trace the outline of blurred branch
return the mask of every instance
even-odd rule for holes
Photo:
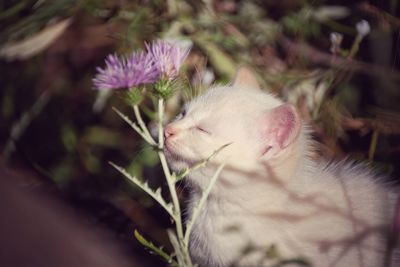
[[[278,40],[280,44],[288,54],[293,54],[314,64],[322,64],[329,67],[345,70],[354,71],[368,75],[373,75],[393,80],[400,81],[400,72],[396,70],[351,59],[338,58],[338,57],[321,51],[311,46],[304,43],[300,43],[292,41],[286,37],[282,37]]]
[[[362,11],[372,16],[385,24],[389,24],[394,27],[399,28],[400,28],[400,19],[396,17],[373,5],[367,2],[363,2],[363,3],[358,4],[358,8]]]
[[[347,117],[342,117],[342,124],[346,129],[357,130],[364,134],[372,130],[379,132],[380,134],[391,135],[396,135],[400,134],[400,120],[395,118],[383,117],[378,115],[378,118],[374,119],[355,118]]]
[[[7,142],[3,151],[3,155],[6,161],[15,150],[15,143],[23,134],[36,116],[41,113],[43,109],[47,104],[50,99],[50,94],[45,90],[39,97],[30,109],[24,113],[20,119],[16,122],[13,125],[10,132],[10,136]]]
[[[16,4],[12,7],[0,13],[0,20],[4,20],[16,15],[17,14],[25,8],[29,2],[30,1],[20,1],[20,2]]]
[[[31,36],[20,41],[13,42],[9,42],[4,45],[0,48],[0,57],[6,58],[8,60],[13,60],[18,59],[23,60],[31,57],[41,52],[47,48],[56,40],[62,35],[71,23],[71,19],[66,19],[54,24],[48,26],[39,32]]]

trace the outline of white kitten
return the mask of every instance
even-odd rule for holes
[[[178,170],[189,166],[209,156],[213,151],[228,143],[233,143],[223,150],[204,168],[194,172],[187,178],[191,189],[191,199],[189,207],[189,217],[193,206],[198,201],[202,189],[206,186],[220,163],[227,163],[212,191],[202,212],[193,229],[190,244],[191,256],[202,266],[271,266],[283,258],[304,258],[314,266],[367,267],[383,266],[388,234],[393,215],[394,195],[376,181],[376,177],[364,166],[347,163],[316,163],[310,156],[313,150],[308,131],[301,121],[294,107],[258,89],[257,81],[247,69],[240,69],[233,85],[213,88],[186,105],[184,114],[165,128],[166,146],[165,152],[172,168]],[[268,257],[267,253],[273,247],[281,257]],[[289,266],[300,266],[293,263]]]

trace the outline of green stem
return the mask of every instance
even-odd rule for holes
[[[357,34],[357,35],[353,43],[349,53],[347,57],[348,59],[352,59],[355,56],[359,49],[360,44],[363,38],[361,35]]]
[[[151,142],[155,144],[155,141],[148,130],[141,116],[139,108],[137,104],[134,104],[133,107],[135,116],[137,121],[138,121],[139,125],[143,132],[151,141]]]
[[[161,151],[164,147],[164,141],[163,126],[164,108],[164,100],[161,98],[159,98],[158,101],[158,121],[159,119],[158,126],[158,136],[159,148]]]
[[[172,201],[174,209],[174,218],[177,236],[179,245],[181,249],[180,253],[184,256],[185,266],[189,267],[193,266],[190,257],[186,244],[184,242],[184,237],[182,221],[181,214],[181,210],[178,196],[175,187],[176,175],[171,173],[168,166],[165,155],[163,151],[164,147],[164,132],[163,128],[164,106],[164,101],[161,97],[158,100],[158,148],[159,150],[158,155],[166,178]]]

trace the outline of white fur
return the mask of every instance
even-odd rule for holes
[[[331,266],[348,267],[382,267],[387,242],[386,235],[392,219],[393,198],[388,192],[365,167],[345,163],[335,164],[318,163],[311,159],[312,147],[307,128],[302,124],[300,132],[294,141],[288,147],[261,154],[266,142],[263,138],[262,131],[265,115],[270,110],[283,104],[280,100],[259,90],[232,86],[224,86],[211,89],[206,93],[188,104],[185,116],[173,122],[167,128],[174,129],[174,136],[166,139],[166,153],[172,169],[179,170],[207,157],[215,150],[227,143],[232,143],[204,168],[193,173],[187,178],[192,192],[188,212],[189,217],[193,206],[198,200],[201,192],[221,162],[228,162],[210,195],[206,205],[193,230],[190,243],[191,253],[200,266],[270,266],[282,259],[297,258],[301,257],[318,267]],[[279,259],[266,257],[266,252],[273,244],[280,255]],[[197,126],[207,131],[200,131]]]

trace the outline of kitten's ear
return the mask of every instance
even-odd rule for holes
[[[256,89],[260,89],[260,86],[255,75],[249,68],[245,67],[240,67],[237,72],[235,76],[234,80],[232,84],[233,86],[242,87],[247,87]]]
[[[263,125],[264,146],[262,154],[271,156],[279,152],[287,147],[295,141],[299,134],[301,127],[301,121],[299,116],[294,106],[287,104],[283,104],[271,110],[264,116],[263,121]]]

